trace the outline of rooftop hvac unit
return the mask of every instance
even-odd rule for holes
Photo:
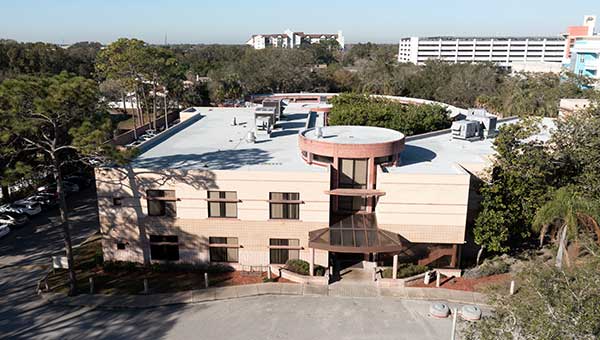
[[[497,117],[489,113],[484,109],[469,109],[466,118],[467,121],[478,122],[482,125],[480,130],[480,134],[482,138],[489,138],[494,137],[498,134],[497,127]]]
[[[481,139],[481,123],[473,121],[461,120],[463,121],[456,121],[452,123],[451,128],[451,134],[453,139],[469,140],[469,141]]]
[[[276,117],[276,120],[280,120],[283,115],[283,113],[285,109],[285,104],[282,99],[266,98],[268,99],[264,99],[262,103],[263,107],[265,107],[274,108]]]

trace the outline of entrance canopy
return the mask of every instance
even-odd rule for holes
[[[395,233],[378,228],[375,213],[357,213],[341,219],[328,228],[319,229],[309,232],[309,247],[335,252],[348,253],[396,252],[405,249],[409,246],[410,242],[399,235]]]

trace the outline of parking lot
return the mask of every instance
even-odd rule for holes
[[[44,274],[50,263],[51,256],[64,254],[64,246],[61,229],[58,225],[58,209],[54,208],[43,212],[35,216],[24,226],[14,229],[6,236],[0,239],[0,339],[7,338],[16,339],[21,338],[30,339],[26,330],[43,318],[54,318],[58,315],[67,312],[55,307],[47,306],[35,295],[36,283]],[[98,230],[98,219],[95,189],[93,187],[68,197],[68,203],[71,208],[72,234],[73,244],[78,244]]]

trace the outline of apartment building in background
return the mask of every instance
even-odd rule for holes
[[[251,46],[256,49],[263,49],[268,47],[291,48],[298,48],[303,45],[319,43],[323,40],[331,39],[336,40],[339,44],[341,49],[344,49],[345,45],[345,40],[342,31],[338,31],[337,33],[325,33],[309,34],[302,32],[297,32],[287,29],[283,33],[271,34],[262,34],[252,35],[252,37],[246,41],[246,44]]]
[[[564,67],[574,73],[578,75],[589,77],[596,80],[596,86],[600,85],[600,36],[596,31],[596,16],[588,15],[584,17],[584,21],[582,26],[577,26],[569,27],[568,32],[566,35],[568,43],[568,50],[565,55]]]
[[[397,131],[382,128],[359,126],[327,126],[327,116],[331,106],[322,100],[335,94],[284,94],[270,100],[284,100],[289,103],[284,110],[275,105],[258,107],[230,108],[201,107],[184,110],[181,114],[182,122],[140,147],[141,154],[127,166],[96,168],[97,189],[104,257],[106,261],[213,263],[225,263],[239,269],[255,266],[281,265],[290,259],[303,259],[314,265],[340,267],[340,263],[366,260],[389,265],[395,255],[401,261],[446,268],[459,268],[461,249],[466,241],[467,223],[473,212],[473,174],[481,174],[493,152],[491,139],[462,140],[453,138],[449,131],[408,137]]]

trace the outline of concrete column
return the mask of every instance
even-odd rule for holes
[[[455,244],[452,247],[452,251],[450,267],[454,268],[458,267],[459,263],[458,265],[459,252],[460,250],[459,245]]]
[[[393,257],[393,269],[392,276],[395,281],[397,278],[398,260],[398,256],[396,253]]]
[[[315,252],[314,248],[310,248],[310,253],[309,270],[309,275],[312,276],[314,275],[314,266],[315,256]]]
[[[375,189],[376,185],[377,166],[375,165],[375,161],[374,156],[368,159],[367,167],[368,171],[367,177],[367,189]],[[371,213],[374,212],[375,197],[371,196],[366,198],[367,208],[367,212]]]

